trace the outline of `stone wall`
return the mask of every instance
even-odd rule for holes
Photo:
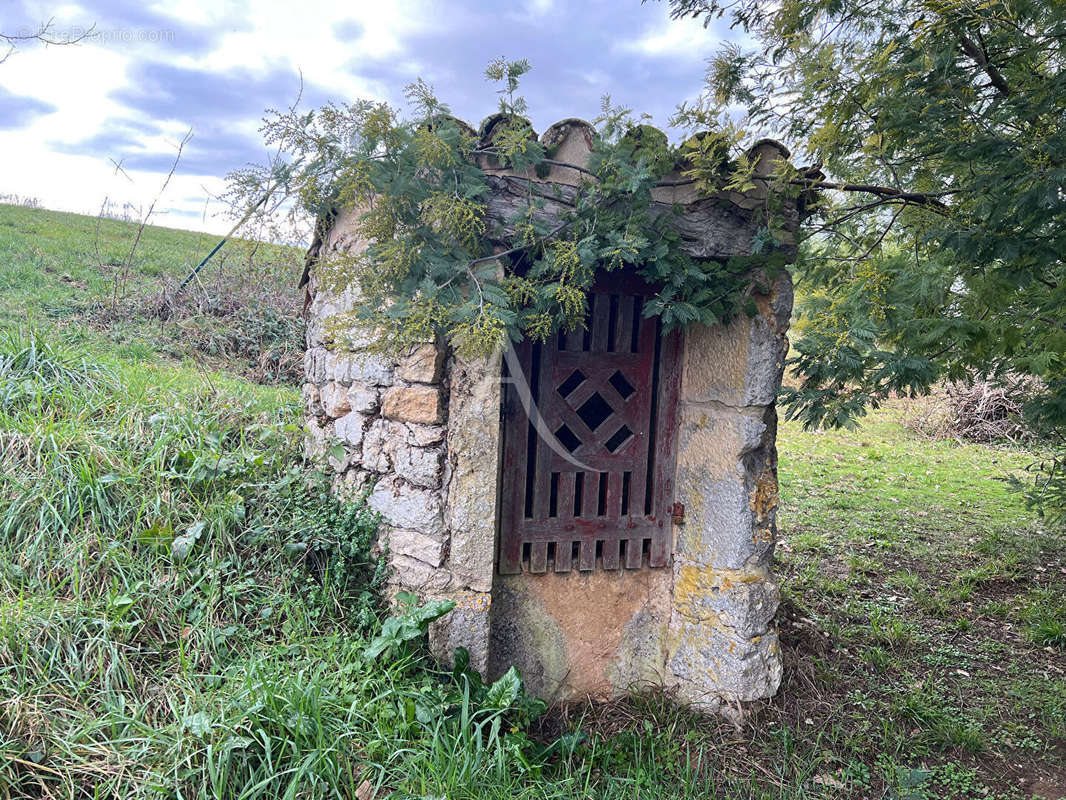
[[[391,594],[408,589],[424,599],[454,599],[458,607],[433,629],[433,643],[442,658],[449,659],[458,645],[469,648],[473,667],[485,671],[488,652],[488,615],[493,566],[496,490],[493,478],[497,471],[499,428],[499,358],[472,363],[459,362],[434,343],[420,344],[400,359],[382,356],[353,324],[338,337],[335,320],[349,318],[359,299],[353,286],[337,294],[326,291],[315,270],[310,271],[308,345],[305,361],[306,452],[312,459],[324,459],[335,474],[334,488],[352,497],[369,490],[369,506],[382,515],[381,546],[387,545]],[[355,233],[356,209],[340,213],[318,251],[320,263],[360,250],[364,246]],[[343,447],[343,457],[337,458],[337,446]]]
[[[381,544],[387,544],[392,592],[407,589],[427,598],[452,598],[457,607],[431,629],[431,646],[445,662],[459,645],[471,651],[471,664],[490,679],[517,664],[532,689],[545,697],[604,696],[641,684],[668,687],[683,700],[707,709],[773,695],[781,679],[781,659],[773,621],[779,589],[771,571],[777,502],[774,400],[781,381],[792,295],[787,273],[772,283],[769,294],[757,296],[758,313],[712,329],[693,327],[684,333],[675,496],[685,507],[684,520],[674,526],[671,565],[656,569],[501,575],[495,571],[501,446],[501,358],[462,362],[436,343],[424,343],[398,359],[375,353],[356,325],[335,325],[359,301],[352,287],[329,293],[311,268],[306,387],[308,455],[328,461],[338,491],[369,493],[369,505],[382,515]],[[685,206],[676,224],[693,256],[722,258],[749,253],[767,191],[763,181],[749,193],[698,197],[690,187],[664,187],[655,198],[663,209]],[[546,177],[515,174],[484,164],[493,189],[487,199],[490,240],[506,247],[515,206],[529,188],[546,199],[538,213],[550,219],[572,202],[579,173],[556,165]],[[365,247],[356,234],[357,210],[341,211],[314,254],[320,264]],[[566,120],[543,134],[558,160],[579,163],[588,151],[589,128],[578,120]],[[759,143],[752,154],[766,176],[774,159],[788,155],[775,143]],[[785,210],[786,227],[794,228],[798,209]]]
[[[677,471],[675,497],[686,506],[685,525],[675,527],[670,650],[666,668],[679,696],[694,704],[716,706],[720,699],[752,700],[773,695],[781,682],[781,656],[773,621],[780,597],[771,569],[778,506],[775,398],[781,382],[787,348],[787,330],[793,301],[791,281],[786,273],[773,283],[769,296],[758,297],[758,315],[714,328],[695,326],[685,332]]]

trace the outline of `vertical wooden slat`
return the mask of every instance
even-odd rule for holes
[[[557,541],[555,551],[554,571],[563,573],[571,571],[572,547],[572,542],[568,539]]]
[[[579,558],[579,570],[584,571],[589,571],[595,569],[595,551],[596,543],[594,539],[590,538],[583,538],[580,543]]]
[[[625,565],[627,569],[635,569],[640,568],[642,560],[642,548],[643,542],[642,538],[628,538],[626,548],[626,563]]]
[[[543,436],[538,434],[536,438],[537,443],[534,481],[533,488],[533,512],[532,516],[534,520],[548,520],[551,484],[551,451]],[[547,411],[558,395],[553,382],[553,370],[555,351],[545,347],[542,351],[538,372],[537,393],[534,401],[541,415],[547,415]]]
[[[535,573],[543,573],[547,571],[547,541],[536,541],[532,543],[530,559],[530,572]]]
[[[619,553],[621,541],[617,539],[608,539],[604,541],[602,551],[602,565],[605,570],[615,570],[619,568]]]
[[[557,495],[557,514],[558,518],[569,519],[573,518],[575,494],[575,473],[569,471],[565,472],[561,472],[559,477]]]
[[[582,507],[582,512],[581,517],[584,519],[595,519],[598,515],[599,472],[585,472],[583,482]]]
[[[615,352],[624,353],[630,353],[632,346],[632,334],[634,299],[633,295],[623,295],[619,298],[618,309],[618,317],[616,323]]]
[[[669,540],[665,534],[667,526],[670,522],[664,522],[663,527],[658,534],[652,538],[649,556],[649,566],[654,567],[660,567],[664,566],[668,563],[669,551],[668,553]]]
[[[550,470],[540,468],[540,464],[550,458],[550,450],[544,441],[538,438],[538,468],[534,477],[533,500],[533,519],[542,521],[549,518],[550,488],[551,474]]]
[[[635,459],[631,475],[628,512],[628,517],[634,517],[639,518],[645,516],[647,473],[647,468],[645,458],[654,458],[654,454],[648,452],[650,447],[646,445],[638,452],[644,457]],[[643,442],[648,443],[651,437],[646,434]]]
[[[618,472],[609,473],[606,501],[605,515],[610,519],[615,520],[621,520],[622,480],[622,473]]]

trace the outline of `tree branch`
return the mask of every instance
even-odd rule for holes
[[[938,198],[955,194],[959,190],[934,193],[908,192],[893,188],[867,184],[862,184],[835,182],[813,179],[796,178],[790,181],[791,185],[803,186],[808,189],[819,189],[866,193],[875,195],[885,201],[902,201],[907,204],[929,207],[941,213],[948,213],[949,207]]]
[[[1000,96],[1006,98],[1010,96],[1011,92],[1010,88],[1002,74],[995,65],[990,63],[984,49],[963,33],[959,33],[959,41],[963,50],[987,75]]]
[[[16,50],[19,43],[34,41],[47,45],[61,46],[79,43],[93,34],[95,30],[95,23],[86,30],[79,30],[76,35],[64,38],[59,38],[52,33],[54,26],[54,19],[50,19],[46,22],[42,22],[35,30],[25,29],[10,33],[0,32],[0,41],[7,45],[8,49],[0,58],[0,64],[4,63]]]

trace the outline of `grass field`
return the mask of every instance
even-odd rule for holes
[[[302,324],[297,315],[303,296],[295,289],[304,256],[296,250],[239,239],[229,242],[181,295],[176,287],[211,249],[219,237],[151,226],[138,240],[136,224],[37,209],[0,205],[0,322],[5,327],[64,326],[70,334],[73,321],[89,346],[99,353],[144,363],[177,362],[228,371],[260,382],[280,382],[296,378],[302,352]]]
[[[1042,526],[1003,480],[1032,460],[1025,450],[928,440],[909,431],[903,403],[877,412],[856,432],[807,433],[785,423],[780,431],[781,531],[777,566],[785,596],[779,620],[786,658],[785,681],[775,699],[755,706],[743,728],[689,714],[657,694],[542,711],[511,681],[484,688],[468,673],[439,672],[413,647],[385,638],[383,656],[371,657],[366,644],[381,632],[370,543],[374,522],[360,506],[335,503],[299,463],[298,395],[287,360],[298,347],[298,253],[239,242],[220,267],[212,265],[190,299],[174,298],[174,284],[212,243],[191,233],[149,228],[126,266],[135,229],[128,224],[0,205],[0,798],[325,798],[329,797],[520,798],[1017,798],[1066,796],[1066,538]]]

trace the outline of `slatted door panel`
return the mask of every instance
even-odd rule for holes
[[[656,567],[669,563],[676,421],[679,381],[679,334],[661,335],[659,320],[643,318],[643,304],[651,289],[634,276],[605,276],[590,295],[585,329],[558,335],[542,343],[525,342],[517,349],[523,375],[511,377],[505,397],[504,442],[499,570],[505,573]]]

